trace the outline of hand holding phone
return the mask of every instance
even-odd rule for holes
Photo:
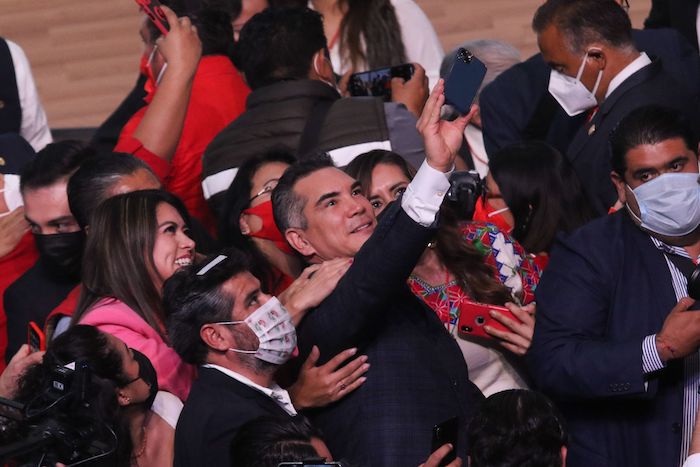
[[[462,115],[468,114],[474,100],[486,74],[487,68],[482,62],[469,51],[461,47],[458,52],[445,84],[445,103],[451,105]]]
[[[348,86],[348,90],[352,96],[373,96],[382,97],[387,102],[392,101],[391,82],[392,78],[401,78],[405,81],[410,80],[415,71],[414,65],[409,63],[396,66],[352,74],[349,79]]]
[[[497,338],[490,334],[484,329],[487,325],[493,329],[507,333],[512,331],[503,324],[491,317],[490,311],[494,310],[514,321],[519,323],[522,321],[512,313],[509,309],[505,307],[472,302],[464,302],[460,304],[458,327],[458,332],[465,336],[476,336],[493,340]]]
[[[452,450],[443,457],[438,466],[443,467],[448,465],[457,458],[457,439],[459,436],[459,418],[453,417],[438,424],[433,427],[433,437],[430,451],[434,452],[441,448],[446,444],[452,444]]]
[[[161,3],[157,0],[135,0],[138,5],[142,8],[145,13],[160,31],[164,35],[168,35],[169,25],[167,19],[161,7]]]
[[[28,344],[32,352],[42,351],[46,351],[46,340],[45,335],[39,326],[35,322],[31,321],[28,324]]]

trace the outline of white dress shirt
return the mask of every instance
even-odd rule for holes
[[[287,391],[283,389],[277,384],[273,384],[272,387],[264,387],[259,385],[248,378],[229,369],[215,364],[205,364],[203,367],[215,369],[236,380],[243,384],[252,388],[266,395],[272,399],[284,410],[289,414],[293,416],[297,414],[290,397]]]
[[[425,161],[424,161],[412,181],[407,187],[403,196],[401,204],[404,211],[416,222],[426,227],[431,226],[434,222],[445,195],[450,188],[449,177],[452,172],[444,173],[433,168]]]
[[[652,63],[651,61],[645,52],[641,52],[639,56],[618,73],[610,82],[605,97],[606,98],[618,87],[632,75],[644,67]]]
[[[7,44],[13,61],[22,115],[20,134],[37,152],[52,141],[52,139],[45,112],[41,104],[28,59],[22,49],[15,43],[6,39]]]

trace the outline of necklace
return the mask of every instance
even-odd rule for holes
[[[131,458],[138,467],[139,465],[138,458],[142,456],[144,454],[147,444],[147,436],[146,427],[144,423],[141,428],[141,433],[142,437],[141,446],[138,452],[132,454]]]

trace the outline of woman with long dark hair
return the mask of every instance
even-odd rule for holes
[[[333,66],[336,73],[342,75],[348,72],[359,72],[398,65],[406,62],[417,63],[423,66],[430,81],[429,85],[431,89],[436,84],[439,77],[439,69],[444,53],[437,36],[429,20],[417,4],[412,0],[311,0],[311,4],[324,18],[324,27]]]
[[[92,432],[81,426],[82,432],[94,437],[105,427],[115,434],[101,433],[105,435],[106,446],[117,444],[111,458],[102,458],[99,463],[86,465],[149,466],[172,466],[175,425],[183,404],[173,395],[159,390],[153,367],[149,359],[114,336],[101,332],[93,326],[78,325],[71,328],[51,342],[42,362],[28,368],[20,379],[15,400],[25,404],[28,411],[41,410],[47,403],[41,399],[49,388],[56,370],[65,366],[76,368],[72,363],[88,363],[90,388],[86,393],[91,407],[88,414],[97,430]],[[77,413],[58,408],[53,413],[57,420],[69,426],[75,426]]]
[[[107,199],[94,211],[85,249],[82,273],[83,286],[78,306],[72,318],[73,323],[90,324],[121,339],[131,347],[147,355],[156,369],[160,386],[185,401],[195,374],[195,368],[184,363],[169,345],[164,326],[165,319],[161,301],[162,284],[179,268],[191,264],[194,258],[194,241],[188,236],[190,217],[180,200],[163,190],[143,190],[120,195]]]
[[[485,199],[481,201],[480,211],[475,218],[512,226],[512,235],[523,247],[527,252],[538,256],[537,260],[541,267],[545,267],[548,253],[558,233],[568,233],[594,219],[592,210],[585,196],[579,180],[568,161],[556,149],[543,142],[529,141],[510,145],[491,155],[489,162],[489,174],[487,178],[487,193]],[[502,211],[498,214],[492,215],[493,211]]]
[[[529,347],[534,327],[534,291],[539,278],[539,271],[517,242],[490,224],[474,222],[460,222],[452,208],[443,204],[440,213],[439,228],[409,278],[409,285],[412,291],[436,312],[446,327],[456,338],[470,369],[470,378],[486,395],[508,388],[527,387],[527,380],[515,356],[524,354]],[[380,214],[387,204],[401,197],[415,172],[400,155],[382,150],[375,150],[357,157],[347,166],[346,171],[359,180],[376,214]],[[485,330],[496,339],[490,341],[463,338],[457,335],[457,325],[462,305],[472,302],[505,306],[521,321],[516,322],[494,310],[492,317],[508,328],[509,333],[486,325]]]
[[[291,248],[277,228],[272,213],[271,193],[283,173],[294,161],[294,156],[283,150],[276,150],[265,154],[251,157],[240,166],[233,181],[225,195],[224,208],[219,225],[219,239],[225,246],[232,246],[249,253],[253,260],[253,274],[260,279],[266,292],[277,295],[283,292],[303,270],[302,262],[296,253]]]

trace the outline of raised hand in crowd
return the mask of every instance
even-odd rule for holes
[[[314,346],[301,369],[296,383],[288,389],[294,405],[297,410],[308,408],[325,406],[342,398],[362,385],[366,380],[365,374],[370,367],[365,354],[349,360],[357,354],[357,348],[352,348],[341,352],[323,365],[316,366],[320,353],[318,347]]]
[[[335,288],[338,282],[349,268],[353,259],[339,258],[310,266],[304,269],[300,276],[278,297],[280,301],[288,310],[296,327],[308,310],[319,305]]]
[[[419,467],[438,467],[443,465],[442,460],[452,451],[453,447],[451,444],[445,444],[430,455],[426,462],[420,465]],[[447,465],[446,463],[446,467],[460,467],[462,464],[462,460],[458,457]]]
[[[424,141],[427,161],[432,168],[445,172],[451,170],[454,164],[455,157],[462,143],[464,130],[478,109],[477,105],[472,105],[469,113],[452,121],[442,120],[440,116],[442,107],[445,103],[444,88],[444,80],[440,79],[431,93],[424,107],[416,126]]]
[[[419,64],[415,63],[413,64],[415,71],[411,79],[405,82],[402,78],[394,77],[391,81],[392,102],[404,104],[416,117],[420,117],[429,95],[428,80],[424,68]]]
[[[667,362],[670,360],[684,357],[697,350],[700,345],[700,315],[692,312],[687,312],[690,308],[695,303],[693,299],[686,297],[680,300],[665,319],[662,329],[656,336],[656,344],[657,350],[662,361]]]
[[[0,397],[12,399],[16,392],[18,382],[21,376],[27,368],[42,361],[45,352],[41,351],[33,352],[27,344],[24,344],[12,358],[5,369],[0,376]]]
[[[490,316],[511,330],[513,332],[506,332],[487,325],[483,328],[487,333],[501,340],[500,344],[505,348],[517,355],[525,355],[531,344],[534,331],[536,304],[533,302],[523,307],[511,302],[504,304],[519,321],[515,321],[496,310],[489,310]]]
[[[167,65],[154,97],[133,135],[137,139],[149,150],[164,159],[170,160],[175,152],[186,115],[193,80],[202,52],[202,45],[197,33],[197,30],[188,17],[179,18],[171,9],[162,6],[170,27],[169,33],[156,40],[157,51]]]
[[[24,207],[18,207],[17,209],[0,217],[0,258],[11,252],[17,245],[20,241],[22,237],[29,229],[29,225],[24,216]]]

